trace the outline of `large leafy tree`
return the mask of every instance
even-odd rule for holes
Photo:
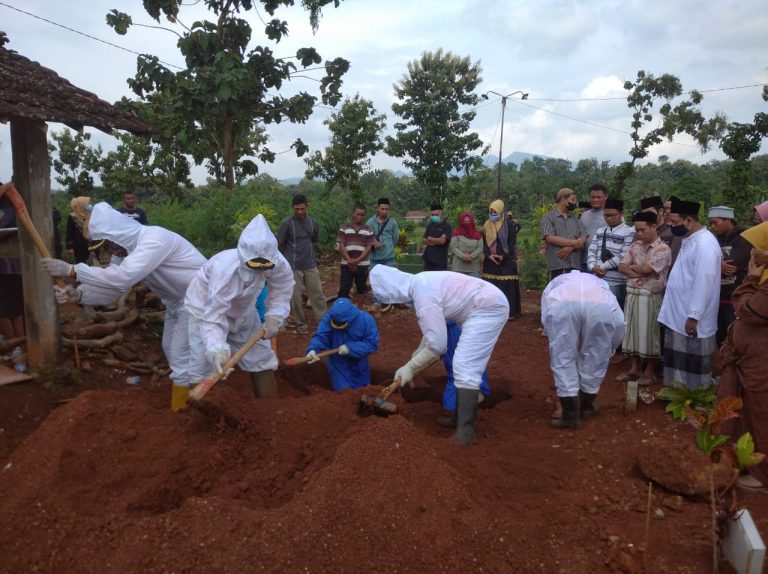
[[[122,193],[129,192],[141,194],[143,198],[150,196],[159,196],[163,198],[181,198],[184,190],[192,187],[189,161],[173,140],[162,146],[153,142],[147,137],[117,133],[116,137],[120,142],[115,151],[108,152],[101,163],[101,176],[104,195],[111,200],[116,200]]]
[[[671,74],[663,74],[657,77],[640,69],[635,81],[625,81],[624,88],[628,91],[627,104],[632,111],[631,133],[632,145],[629,153],[631,161],[622,163],[617,169],[611,195],[622,196],[628,179],[634,174],[635,162],[648,156],[652,147],[666,139],[671,141],[676,133],[691,133],[703,150],[708,149],[709,145],[721,134],[725,123],[721,114],[706,120],[700,112],[699,105],[704,97],[696,90],[689,91],[686,97],[673,106],[672,100],[683,96],[683,88],[679,78]],[[662,102],[658,112],[659,117],[654,128],[646,128],[654,121],[653,110],[654,106]]]
[[[325,74],[319,81],[321,102],[327,105],[336,105],[340,99],[341,76],[348,70],[349,62],[338,57],[318,68],[323,59],[313,47],[300,48],[292,58],[278,58],[268,46],[258,45],[249,49],[253,29],[249,22],[238,15],[253,10],[259,5],[273,18],[263,28],[268,41],[277,43],[288,34],[288,23],[274,16],[279,7],[293,5],[295,0],[204,0],[216,19],[197,21],[187,27],[180,19],[181,0],[144,0],[144,8],[159,23],[163,15],[169,22],[183,26],[177,44],[185,60],[184,70],[173,71],[161,63],[156,56],[144,55],[138,57],[136,76],[127,82],[135,94],[151,105],[159,140],[174,140],[191,154],[197,164],[215,157],[220,164],[225,185],[231,190],[236,180],[235,170],[246,155],[257,155],[261,161],[273,161],[275,155],[251,134],[264,125],[285,121],[304,123],[310,116],[318,99],[304,90],[287,97],[279,91],[300,72],[323,69]],[[328,4],[339,5],[341,0],[302,0],[301,5],[309,12],[311,25],[316,30],[322,8]],[[120,34],[125,34],[133,23],[131,16],[113,9],[107,16],[107,23]],[[307,151],[307,146],[298,138],[292,146],[300,157]],[[253,173],[255,166],[252,161],[244,170]]]
[[[404,159],[403,163],[412,170],[416,180],[429,188],[434,199],[442,200],[446,190],[446,183],[451,172],[467,173],[480,165],[480,158],[471,154],[483,146],[478,134],[470,131],[470,124],[476,115],[474,109],[462,107],[476,105],[480,97],[474,92],[481,80],[480,62],[472,63],[468,57],[463,58],[440,49],[435,52],[424,52],[418,60],[411,61],[408,65],[408,71],[394,87],[395,94],[398,100],[391,108],[403,120],[393,124],[397,135],[387,137],[386,153]]]
[[[89,133],[72,132],[66,128],[59,132],[52,132],[51,136],[52,140],[48,145],[49,151],[55,154],[52,160],[52,164],[56,173],[56,181],[61,185],[73,196],[91,194],[94,189],[94,182],[93,175],[99,171],[103,153],[100,145],[93,147],[88,143],[91,137]]]
[[[344,101],[339,112],[333,113],[330,118],[324,121],[331,133],[331,145],[325,149],[324,153],[318,151],[306,160],[308,167],[306,174],[309,178],[320,177],[325,178],[327,193],[337,185],[350,190],[354,200],[363,201],[363,194],[359,181],[361,176],[370,165],[372,155],[383,148],[381,133],[385,126],[385,115],[377,114],[372,102],[357,96]]]

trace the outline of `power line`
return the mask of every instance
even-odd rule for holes
[[[619,100],[626,101],[626,96],[618,97],[587,98],[527,98],[528,101],[568,102],[580,102],[603,101],[617,101]],[[699,93],[707,93],[727,91],[759,87],[763,87],[767,84],[760,83],[720,88],[716,88],[699,90],[694,90]],[[689,95],[694,91],[686,91],[680,95]]]
[[[538,110],[560,117],[581,123],[627,135],[632,135],[632,132],[627,131],[584,120],[536,106],[514,99],[510,99],[511,102]],[[672,141],[670,143],[681,146],[699,148],[699,146],[695,145]]]
[[[139,56],[146,55],[146,54],[135,51],[86,33],[37,15],[0,1],[0,5],[4,6],[18,12],[53,25],[113,47]],[[168,66],[181,70],[185,68],[158,59],[158,61]]]

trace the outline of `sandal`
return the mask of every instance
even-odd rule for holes
[[[736,485],[740,488],[750,491],[755,492],[768,492],[768,488],[761,482],[753,476],[749,474],[745,474],[740,476],[736,480]]]
[[[639,374],[630,372],[629,371],[621,374],[616,377],[614,381],[621,382],[625,382],[638,379],[640,376]]]
[[[649,386],[657,383],[656,377],[652,375],[641,375],[637,380],[637,384],[640,386]]]

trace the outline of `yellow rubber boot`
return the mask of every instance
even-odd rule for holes
[[[187,407],[187,403],[190,390],[188,386],[181,386],[173,384],[172,386],[171,409],[174,412],[178,412],[185,409]]]

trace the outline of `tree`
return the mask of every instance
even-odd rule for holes
[[[481,166],[481,158],[469,154],[483,146],[477,133],[469,131],[471,122],[475,116],[475,110],[460,111],[460,106],[475,106],[480,99],[474,92],[481,80],[480,62],[472,63],[468,57],[461,58],[441,49],[435,52],[424,52],[419,60],[409,61],[407,74],[393,87],[398,101],[391,108],[403,120],[394,124],[396,137],[387,136],[387,153],[395,157],[406,158],[403,163],[412,170],[415,177],[421,184],[428,187],[435,200],[442,201],[445,191],[449,173],[453,171],[466,173]]]
[[[737,217],[742,220],[750,214],[750,208],[758,198],[760,190],[749,185],[752,166],[750,157],[759,151],[764,138],[768,137],[768,113],[760,112],[755,114],[753,123],[742,124],[733,122],[728,123],[720,139],[721,148],[725,155],[733,161],[729,169],[729,184],[725,190],[724,197],[725,202],[735,208]],[[768,84],[763,89],[762,99],[768,102]]]
[[[170,30],[179,36],[177,44],[185,60],[185,68],[174,73],[154,56],[142,55],[137,58],[137,74],[127,81],[133,92],[153,108],[158,137],[177,140],[178,144],[190,153],[198,164],[215,156],[221,163],[226,188],[232,189],[235,183],[235,170],[244,153],[257,154],[262,162],[274,161],[274,153],[252,137],[252,132],[262,125],[288,121],[303,124],[310,116],[318,98],[303,91],[287,98],[278,91],[299,72],[316,70],[322,59],[314,48],[301,48],[294,55],[301,69],[289,59],[277,58],[269,47],[260,45],[248,51],[252,30],[251,25],[238,14],[252,9],[259,3],[271,17],[280,6],[292,6],[295,0],[206,0],[206,5],[216,16],[215,21],[201,20],[188,27],[179,20],[180,0],[144,0],[144,6],[149,15],[159,23],[163,14],[170,23],[177,23],[184,28],[182,33]],[[325,75],[319,82],[321,101],[327,105],[336,105],[340,99],[341,76],[348,70],[349,61],[337,58],[324,64]],[[309,11],[311,24],[316,30],[322,8],[331,3],[337,7],[341,0],[302,0],[301,5]],[[125,34],[133,23],[131,16],[113,9],[107,16],[107,22],[118,34]],[[274,18],[265,25],[264,31],[269,41],[277,43],[288,34],[287,22]],[[307,152],[307,146],[298,138],[292,145],[299,157]],[[252,162],[243,168],[252,174],[257,166]]]
[[[148,137],[125,134],[114,135],[120,142],[116,150],[108,153],[101,164],[101,176],[104,194],[113,201],[126,192],[140,193],[145,199],[149,196],[157,194],[164,198],[181,198],[183,188],[191,188],[193,185],[190,179],[190,165],[187,158],[173,141],[164,146],[154,143]]]
[[[94,187],[93,174],[99,171],[103,150],[99,144],[94,148],[88,144],[92,134],[75,132],[74,137],[70,130],[65,128],[60,132],[52,132],[51,137],[54,143],[49,142],[48,148],[51,153],[56,153],[56,157],[52,159],[52,164],[57,174],[56,181],[61,185],[73,196],[79,196],[93,193]]]
[[[331,145],[327,147],[324,154],[319,151],[306,160],[308,167],[306,174],[307,178],[324,177],[326,185],[326,192],[330,192],[335,186],[341,186],[351,190],[354,201],[362,201],[362,190],[359,183],[360,177],[370,165],[370,157],[383,148],[380,134],[386,124],[385,120],[386,116],[377,114],[372,102],[356,95],[353,99],[347,98],[343,103],[340,111],[332,114],[330,118],[324,121],[331,133]]]
[[[635,81],[625,81],[624,88],[629,91],[627,102],[629,108],[633,110],[631,126],[633,130],[631,136],[633,144],[630,150],[631,161],[622,163],[617,170],[612,190],[613,195],[622,197],[627,180],[633,175],[635,162],[648,156],[652,147],[667,138],[670,142],[676,133],[688,133],[694,136],[702,150],[706,150],[724,129],[724,118],[718,114],[706,121],[698,108],[703,98],[700,92],[693,90],[688,92],[689,98],[681,101],[673,107],[671,101],[683,94],[682,84],[676,76],[667,73],[657,77],[640,70]],[[653,121],[652,107],[660,100],[666,101],[659,109],[660,120],[655,128],[648,130],[641,136],[641,129]]]

